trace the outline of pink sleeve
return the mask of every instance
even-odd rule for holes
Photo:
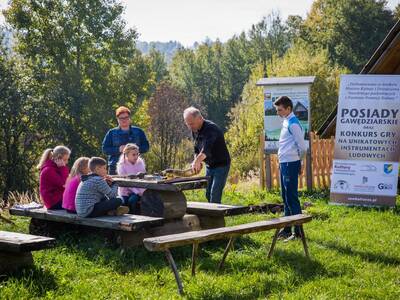
[[[117,174],[120,175],[127,175],[127,174],[126,172],[123,164],[118,164],[117,167]]]

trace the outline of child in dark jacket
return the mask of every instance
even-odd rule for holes
[[[39,186],[40,196],[44,204],[47,209],[62,209],[62,201],[65,185],[69,172],[67,165],[71,151],[66,146],[57,146],[53,149],[46,149],[43,153],[39,163],[37,167],[40,171],[40,182]]]
[[[112,180],[112,179],[107,173],[107,163],[104,159],[97,157],[92,157],[89,161],[89,168],[91,172],[89,175],[83,175],[81,178],[81,182],[78,188],[75,200],[76,211],[79,217],[96,217],[104,215],[122,215],[128,213],[129,208],[125,206],[121,206],[123,200],[117,197],[118,187]]]

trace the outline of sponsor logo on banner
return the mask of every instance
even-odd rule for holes
[[[365,172],[376,172],[377,170],[376,166],[368,164],[369,165],[364,165],[360,166],[360,171]]]
[[[384,173],[389,175],[390,174],[393,172],[393,164],[384,164]]]
[[[349,163],[345,163],[335,162],[334,165],[334,173],[336,174],[351,175],[355,175],[356,170],[354,169],[355,164]]]
[[[378,189],[383,190],[392,190],[393,188],[393,184],[381,183],[378,184]]]
[[[349,185],[347,181],[343,180],[338,180],[335,184],[335,186],[334,184],[335,189],[343,190],[347,190],[349,189]]]

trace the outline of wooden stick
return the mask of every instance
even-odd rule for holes
[[[272,243],[270,249],[268,253],[268,260],[271,257],[276,243],[280,229],[278,229],[280,228],[276,229],[275,234],[273,238]]]
[[[193,243],[192,254],[192,267],[191,265],[192,272],[192,276],[195,276],[196,264],[196,259],[198,252],[198,243]]]
[[[221,261],[219,265],[219,270],[223,270],[222,269],[224,265],[225,260],[230,249],[233,244],[235,238],[233,237],[230,238],[225,250]]]
[[[171,267],[175,277],[175,279],[177,283],[178,289],[178,293],[181,295],[183,295],[183,287],[182,282],[180,278],[179,273],[178,271],[172,255],[169,249],[166,249],[165,252],[167,259]]]
[[[302,225],[299,225],[300,232],[303,245],[305,254],[307,258],[311,258],[309,256],[308,247],[306,241],[306,239],[303,227]]]

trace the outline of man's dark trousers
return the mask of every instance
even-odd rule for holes
[[[298,178],[301,168],[301,164],[300,160],[297,161],[280,163],[280,173],[281,189],[281,193],[284,204],[284,212],[285,216],[288,216],[297,214],[301,214],[301,209],[299,200],[298,195]],[[295,226],[295,234],[300,236],[300,231],[298,226]],[[289,234],[291,231],[291,227],[285,227],[284,231]]]
[[[210,177],[206,191],[206,197],[209,203],[221,203],[222,193],[226,183],[230,167],[230,165],[226,165],[228,166],[224,166],[213,168],[206,167],[206,176]]]

